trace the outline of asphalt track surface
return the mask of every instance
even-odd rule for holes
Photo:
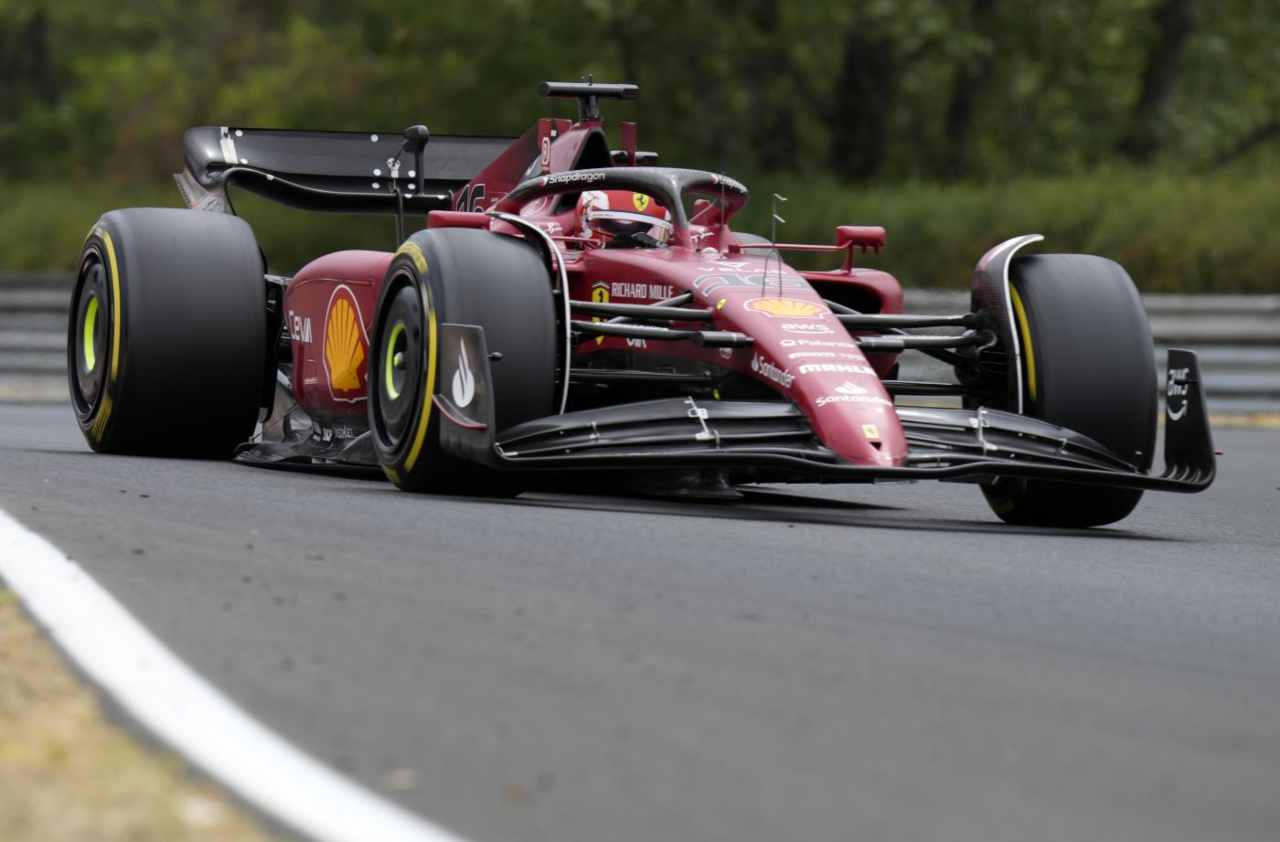
[[[478,842],[653,840],[1276,840],[1280,830],[1280,434],[1255,431],[1219,431],[1220,481],[1202,496],[1152,495],[1118,528],[1077,532],[1006,528],[995,521],[971,486],[798,487],[735,505],[545,495],[502,502],[406,495],[378,482],[258,470],[232,464],[94,456],[87,451],[66,407],[0,406],[0,506],[70,554],[186,661],[283,736],[377,790],[398,781],[391,798]]]

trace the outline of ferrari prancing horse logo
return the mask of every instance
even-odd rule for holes
[[[639,193],[633,193],[633,205],[638,212],[646,212],[651,200],[647,194]]]

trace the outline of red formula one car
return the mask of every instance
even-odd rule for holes
[[[76,416],[91,446],[98,451],[228,457],[259,465],[380,468],[400,489],[503,494],[546,487],[726,495],[743,483],[936,480],[977,482],[1000,518],[1013,523],[1084,526],[1115,522],[1131,512],[1145,489],[1198,492],[1212,483],[1215,462],[1194,353],[1170,351],[1164,473],[1151,473],[1158,407],[1150,329],[1135,288],[1121,266],[1095,255],[1021,254],[1039,235],[1016,237],[987,251],[972,274],[972,311],[946,316],[903,314],[900,283],[884,271],[855,266],[855,252],[883,248],[883,228],[839,225],[830,245],[788,245],[733,231],[730,222],[748,200],[747,187],[720,173],[655,166],[657,155],[637,149],[635,124],[621,123],[619,149],[608,144],[598,102],[637,96],[634,84],[543,83],[543,95],[578,98],[579,119],[541,119],[520,138],[432,137],[422,125],[394,135],[197,127],[186,133],[186,171],[176,178],[191,209],[128,209],[109,212],[93,227],[83,249],[69,326],[69,378]],[[306,209],[394,214],[426,216],[426,226],[387,252],[340,251],[317,258],[291,278],[268,274],[251,228],[232,211],[230,184]],[[900,380],[898,358],[905,351],[932,355],[955,370],[954,383]],[[781,258],[791,250],[830,253],[837,269],[798,272]],[[896,396],[959,396],[963,409],[896,406]]]

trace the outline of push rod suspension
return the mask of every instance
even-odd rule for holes
[[[705,347],[745,347],[754,344],[752,337],[733,331],[712,331],[676,329],[663,327],[609,322],[591,322],[575,320],[571,322],[572,331],[585,335],[619,336],[659,341],[690,341]]]
[[[574,311],[601,316],[622,316],[631,319],[675,321],[711,321],[713,314],[710,309],[694,309],[656,304],[635,304],[592,302],[574,300],[569,303]]]

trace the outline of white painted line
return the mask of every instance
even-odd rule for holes
[[[0,509],[0,575],[66,654],[108,695],[150,732],[232,791],[279,822],[321,842],[363,842],[367,841],[462,842],[461,838],[418,817],[331,770],[263,726],[181,661],[78,565]]]

